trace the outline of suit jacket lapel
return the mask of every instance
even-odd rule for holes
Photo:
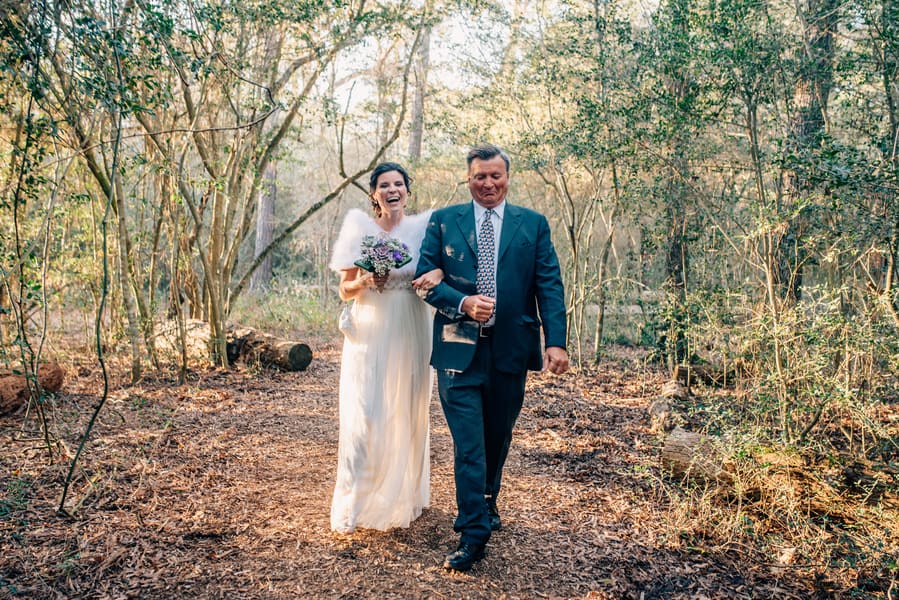
[[[469,247],[475,259],[474,265],[477,265],[477,240],[475,230],[473,203],[469,202],[468,204],[461,207],[457,214],[456,221],[462,235]]]
[[[504,212],[504,216],[500,239],[500,247],[498,255],[498,263],[502,260],[503,256],[512,243],[512,241],[521,225],[522,221],[522,214],[520,210],[507,202]]]

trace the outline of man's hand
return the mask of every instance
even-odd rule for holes
[[[567,371],[569,367],[569,361],[567,353],[565,349],[560,347],[547,347],[544,354],[543,371],[549,371],[555,374],[561,374]]]
[[[495,305],[495,299],[484,295],[473,295],[465,298],[462,303],[462,312],[474,320],[482,323],[487,321],[493,313]]]

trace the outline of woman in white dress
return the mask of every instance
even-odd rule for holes
[[[353,301],[354,332],[345,338],[342,355],[339,394],[339,438],[337,475],[331,509],[331,529],[345,535],[360,527],[382,530],[408,526],[429,504],[429,403],[432,384],[429,357],[431,350],[431,309],[416,295],[416,289],[428,289],[440,282],[443,273],[437,270],[413,281],[421,242],[431,213],[404,215],[411,181],[406,171],[397,163],[382,163],[373,170],[370,180],[370,194],[374,218],[355,208],[348,211],[336,242],[330,266],[340,274],[340,299]],[[388,236],[406,243],[413,257],[409,263],[381,277],[353,265],[361,256],[362,237],[367,235]]]

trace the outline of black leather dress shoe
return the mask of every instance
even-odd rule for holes
[[[464,572],[470,570],[474,564],[484,558],[485,554],[485,544],[471,544],[463,542],[459,544],[458,548],[452,553],[446,556],[443,567],[448,570],[452,570]]]
[[[490,527],[492,531],[499,531],[502,527],[501,519],[499,514],[495,502],[488,501],[488,514]]]

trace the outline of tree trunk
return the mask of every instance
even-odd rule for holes
[[[277,192],[277,169],[274,163],[268,163],[263,184],[258,195],[256,220],[256,231],[254,259],[270,244],[273,238],[275,203]],[[272,258],[269,253],[252,274],[250,285],[252,291],[268,290],[272,277]]]
[[[181,229],[181,216],[173,200],[173,195],[171,191],[171,175],[165,175],[163,181],[163,188],[162,201],[166,204],[168,214],[170,218],[171,244],[170,279],[170,299],[171,305],[168,312],[169,317],[176,320],[178,327],[179,372],[177,384],[182,385],[186,379],[188,366],[187,349],[187,337],[184,313],[182,309],[182,283],[180,274],[182,270],[180,265],[182,236]]]
[[[9,295],[7,291],[7,286],[5,281],[0,282],[0,346],[5,346],[9,337],[7,319],[4,317],[11,312],[11,307]]]
[[[618,208],[621,204],[620,187],[616,163],[613,161],[610,166],[613,183],[614,202],[606,225],[607,231],[606,239],[603,244],[597,266],[597,304],[598,308],[594,334],[593,360],[599,362],[599,351],[604,333],[604,326],[606,306],[606,285],[608,262],[615,242],[616,222]]]
[[[116,209],[118,250],[118,258],[116,264],[121,293],[127,320],[127,335],[131,349],[131,382],[135,383],[140,380],[142,370],[140,333],[141,329],[139,316],[128,266],[129,255],[128,231],[125,216],[124,202],[117,190],[113,205]]]
[[[789,130],[788,150],[803,163],[814,162],[810,154],[819,149],[826,125],[826,112],[829,95],[833,85],[833,70],[834,54],[833,33],[836,29],[839,16],[839,7],[836,0],[807,0],[804,7],[797,1],[797,11],[805,30],[804,47],[804,65],[793,93],[794,111]],[[797,215],[789,219],[786,230],[779,243],[777,254],[777,264],[778,290],[782,299],[792,303],[800,299],[807,252],[803,247],[808,221],[807,210],[801,210]],[[813,192],[813,185],[808,174],[802,172],[806,167],[788,168],[785,193],[789,205],[784,212],[790,215],[792,207],[801,205],[804,198]]]
[[[881,194],[886,220],[892,215],[893,232],[888,244],[881,287],[880,298],[887,311],[891,316],[895,326],[899,328],[899,297],[895,297],[894,290],[896,276],[899,272],[899,208],[898,196],[893,189],[886,189]],[[887,102],[889,121],[889,129],[886,143],[882,144],[885,160],[891,167],[894,173],[897,169],[897,144],[899,138],[899,111],[897,107],[896,92],[899,74],[899,66],[894,52],[888,51],[887,45],[881,42],[876,44],[876,55],[879,55],[884,94]],[[895,18],[899,13],[899,4],[894,0],[881,6],[881,35],[884,40],[896,40],[899,35],[899,24]]]
[[[429,52],[431,28],[427,27],[423,32],[419,52],[417,68],[415,70],[416,82],[412,107],[409,149],[409,160],[414,164],[420,161],[424,126],[424,101],[427,91],[427,78],[429,67]]]
[[[687,230],[686,217],[686,190],[677,182],[672,179],[668,188],[668,197],[667,215],[668,223],[664,289],[666,298],[667,312],[665,327],[665,341],[664,348],[669,372],[673,374],[675,366],[684,362],[688,355],[686,335],[687,320],[686,313],[686,298],[687,274],[689,265],[686,235]],[[673,155],[678,156],[680,151],[674,150]],[[688,168],[684,163],[683,168]]]
[[[115,212],[118,222],[119,235],[125,238],[119,242],[120,251],[126,253],[121,263],[126,270],[122,276],[122,285],[128,285],[130,289],[126,292],[123,288],[123,298],[126,305],[126,310],[136,311],[136,324],[133,325],[129,314],[128,333],[131,338],[131,329],[136,326],[138,338],[132,342],[133,346],[132,351],[133,355],[132,382],[137,382],[141,375],[141,355],[139,335],[143,335],[148,354],[154,367],[158,369],[159,364],[153,340],[153,318],[148,307],[152,305],[144,295],[145,283],[134,258],[137,253],[132,244],[127,222],[127,214],[124,202],[125,192],[121,177],[115,177],[110,179],[114,184],[116,200],[114,204]],[[128,307],[129,302],[133,303],[133,307]]]
[[[668,141],[666,152],[667,167],[663,189],[665,203],[666,233],[665,264],[665,314],[663,351],[669,371],[673,374],[675,365],[683,363],[689,354],[686,333],[687,326],[686,297],[689,270],[687,206],[690,191],[685,183],[691,177],[691,169],[688,158],[692,142],[690,130],[697,126],[692,122],[700,115],[690,112],[691,100],[697,92],[693,76],[686,65],[676,61],[665,78],[665,86],[676,127]],[[670,4],[672,26],[678,35],[685,39],[690,35],[689,0],[678,0]]]
[[[225,325],[227,306],[224,270],[223,258],[225,254],[225,208],[226,200],[223,193],[218,190],[213,190],[211,194],[212,201],[211,208],[211,222],[207,255],[207,263],[209,267],[204,273],[204,279],[207,307],[207,320],[210,325],[210,357],[213,363],[222,366],[227,366],[226,336]]]

